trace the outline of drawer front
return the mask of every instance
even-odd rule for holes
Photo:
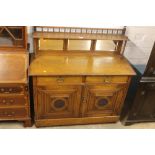
[[[26,108],[1,108],[0,111],[0,118],[8,119],[21,118],[28,116],[28,112]]]
[[[54,77],[38,77],[37,80],[37,85],[42,85],[57,84],[69,84],[72,83],[70,84],[82,83],[82,77],[78,76],[73,77],[73,76],[68,77],[62,76],[58,76]]]
[[[146,89],[150,90],[154,90],[155,92],[155,83],[147,83],[146,85]]]
[[[100,76],[102,77],[94,76],[87,76],[86,78],[86,82],[89,83],[127,83],[128,81],[128,76]]]
[[[10,95],[12,96],[8,95],[6,95],[2,96],[1,94],[0,99],[0,107],[3,106],[23,106],[27,105],[27,101],[28,101],[26,96],[22,95],[15,95],[17,96]]]
[[[0,94],[10,94],[14,93],[12,94],[18,93],[22,93],[24,91],[24,87],[22,86],[0,86]]]

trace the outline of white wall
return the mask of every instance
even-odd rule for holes
[[[32,26],[28,26],[27,28],[28,34],[28,41],[30,44],[30,53],[33,53],[33,35],[32,37],[33,27]]]
[[[128,26],[127,29],[126,34],[129,38],[129,42],[128,40],[124,55],[132,64],[137,65],[146,65],[154,42],[155,40],[155,26],[150,27],[148,26],[144,27],[140,26],[136,27],[137,26]],[[30,52],[33,52],[32,34],[32,27],[29,26],[28,29],[28,37],[30,44],[31,42],[30,48]]]
[[[129,26],[131,27],[127,27],[126,35],[129,37],[129,40],[126,47],[125,51],[125,55],[132,64],[139,65],[146,64],[150,55],[150,53],[152,49],[153,44],[155,40],[155,26],[149,27],[150,26],[146,27],[138,26],[139,27],[132,26],[134,27]]]

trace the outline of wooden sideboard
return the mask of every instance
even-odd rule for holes
[[[23,121],[25,127],[30,126],[31,126],[30,107],[29,97],[28,76],[27,74],[29,62],[29,55],[26,49],[26,43],[27,45],[26,36],[26,27],[8,26],[10,27],[4,26],[0,28],[0,121],[11,121],[9,120]]]
[[[44,126],[63,125],[98,123],[106,123],[118,121],[121,110],[130,83],[131,77],[136,74],[127,60],[123,57],[123,53],[127,39],[127,38],[124,34],[124,29],[104,29],[74,28],[35,27],[33,37],[34,35],[34,52],[35,54],[34,58],[31,62],[29,70],[29,74],[33,79],[33,91],[35,110],[35,125],[38,127]],[[106,44],[97,44],[98,40],[107,40]],[[102,46],[107,48],[112,47],[113,51],[103,50]],[[99,35],[93,32],[102,32]],[[103,34],[104,30],[106,30],[107,34]],[[92,34],[88,34],[91,30]],[[115,32],[115,34],[111,34],[111,33]],[[118,31],[121,34],[117,34]],[[110,34],[108,34],[110,30]]]

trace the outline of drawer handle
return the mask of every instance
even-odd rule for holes
[[[104,81],[106,83],[110,83],[111,82],[111,78],[104,78],[103,82]]]
[[[59,83],[63,83],[64,82],[64,78],[58,78],[57,81]]]
[[[83,97],[82,99],[82,103],[86,103],[86,97]]]
[[[10,104],[15,102],[13,101],[15,100],[11,99],[8,101],[4,99],[3,99],[1,103],[6,104]]]
[[[10,112],[12,113],[5,112],[4,114],[8,116],[9,117],[14,116],[15,112]]]

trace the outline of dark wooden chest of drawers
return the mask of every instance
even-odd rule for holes
[[[132,81],[129,90],[121,116],[121,121],[122,119],[123,124],[128,125],[138,122],[148,122],[155,121],[155,43],[148,62],[148,63],[144,72],[144,73],[139,72],[138,69],[135,68],[136,73],[137,71],[137,75]]]

